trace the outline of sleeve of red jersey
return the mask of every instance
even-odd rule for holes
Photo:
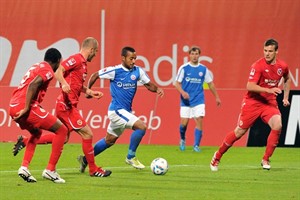
[[[257,83],[259,80],[261,76],[261,72],[259,66],[260,65],[253,64],[251,67],[250,73],[248,78],[248,82],[253,82]]]
[[[38,75],[42,78],[44,82],[50,80],[54,77],[54,73],[51,67],[49,66],[45,67],[43,67],[39,68]]]
[[[62,61],[61,65],[64,67],[65,71],[67,71],[75,67],[79,62],[78,58],[77,60],[75,56],[72,56],[68,58],[63,61]]]

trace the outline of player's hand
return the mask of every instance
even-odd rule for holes
[[[157,88],[156,93],[159,95],[157,96],[163,97],[164,96],[164,92],[163,89],[159,88]]]
[[[63,92],[68,93],[72,92],[71,91],[70,86],[69,84],[65,84],[61,86],[63,87],[62,88]]]
[[[284,99],[282,100],[283,102],[283,106],[286,107],[290,105],[290,101],[289,103],[288,99]]]
[[[216,98],[216,102],[217,106],[221,106],[221,102],[220,98]]]
[[[86,94],[86,96],[85,94],[86,98],[93,98],[100,99],[103,95],[103,93],[99,91],[94,91],[90,89],[87,89]]]
[[[276,96],[279,94],[283,93],[282,92],[280,88],[274,87],[275,88],[270,88],[268,91],[268,93],[273,94]]]
[[[20,110],[18,113],[17,112],[15,117],[13,117],[14,122],[15,121],[16,121],[25,115],[29,110],[27,109],[24,109]]]
[[[188,98],[189,100],[189,94],[187,92],[183,92],[182,95],[183,98],[187,100]]]
[[[103,93],[99,91],[92,91],[92,96],[93,98],[100,99],[103,95]]]

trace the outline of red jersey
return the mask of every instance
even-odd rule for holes
[[[278,87],[278,85],[282,77],[288,75],[289,71],[287,64],[283,61],[278,59],[277,58],[275,64],[270,64],[266,63],[265,58],[261,58],[252,65],[248,81],[257,83],[260,86],[266,88],[271,88]],[[250,92],[249,90],[245,97],[246,100],[253,100],[257,102],[257,101],[265,104],[270,104],[277,105],[276,98],[277,97],[273,94]]]
[[[77,106],[83,85],[87,75],[87,63],[86,59],[82,56],[83,55],[79,53],[69,57],[69,58],[65,60],[60,64],[65,68],[64,77],[66,81],[70,86],[71,90],[72,91],[68,94],[62,91],[58,98],[57,97],[58,102],[62,102],[66,105],[71,107],[72,106],[77,107]]]
[[[42,102],[50,82],[53,78],[54,76],[54,72],[51,66],[46,62],[42,62],[40,63],[34,64],[27,72],[24,76],[20,84],[16,90],[13,93],[12,97],[10,101],[10,104],[16,104],[25,103],[26,101],[26,97],[27,89],[30,83],[38,76],[39,76],[43,79],[43,83],[41,87],[39,87],[39,90],[31,103],[32,104],[36,103],[40,103]]]

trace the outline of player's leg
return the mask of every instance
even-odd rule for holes
[[[29,138],[25,136],[21,135],[19,137],[18,135],[17,141],[14,145],[13,150],[12,152],[15,157],[24,147],[25,147],[27,143]],[[43,134],[39,139],[37,142],[37,144],[47,144],[52,143],[54,135],[55,134],[50,133],[48,134]]]
[[[90,176],[101,177],[105,177],[109,176],[112,172],[109,170],[104,170],[100,167],[97,166],[95,162],[94,151],[94,149],[92,145],[93,135],[93,134],[89,126],[87,125],[85,126],[79,130],[77,130],[77,134],[78,133],[81,135],[82,139],[82,149],[85,156],[87,162],[89,166],[89,172]]]
[[[106,136],[98,141],[96,143],[94,146],[94,156],[96,156],[98,155],[114,144],[118,138],[118,137],[107,132]],[[78,170],[82,173],[84,173],[85,169],[86,168],[88,164],[87,160],[85,156],[79,155],[77,159],[80,164],[80,170]]]
[[[195,119],[196,125],[194,132],[194,144],[193,151],[198,152],[202,151],[199,148],[202,137],[203,131],[202,127],[203,119],[205,115],[205,104],[201,104],[192,108],[192,117]]]
[[[238,126],[236,127],[234,131],[229,132],[225,137],[221,145],[218,150],[214,154],[211,161],[210,166],[211,170],[213,171],[217,171],[219,163],[222,157],[233,144],[238,140],[246,133],[249,128],[261,114],[261,110],[255,106],[254,110],[251,104],[243,104],[241,112],[239,116],[238,122]]]
[[[180,143],[179,141],[180,146],[179,147],[181,151],[184,151],[186,147],[186,132],[188,125],[190,117],[191,108],[189,107],[180,107],[180,125],[179,129],[180,137]]]
[[[271,129],[269,136],[268,136],[266,148],[261,164],[263,168],[268,170],[271,168],[269,159],[273,154],[278,144],[281,132],[282,125],[280,111],[276,108],[266,108],[265,111],[262,116],[263,121],[267,122]]]

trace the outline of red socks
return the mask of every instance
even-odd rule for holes
[[[234,143],[234,142],[238,140],[240,138],[237,138],[234,132],[234,131],[230,132],[226,135],[226,136],[222,144],[219,148],[219,149],[216,154],[216,159],[220,160],[222,156]]]
[[[269,161],[269,159],[272,155],[275,150],[276,147],[279,141],[281,130],[271,130],[271,131],[268,137],[267,144],[264,156],[263,155],[263,160]]]
[[[36,136],[31,135],[29,139],[27,139],[27,142],[25,151],[24,156],[22,162],[22,166],[27,167],[28,169],[29,164],[31,161],[33,157],[37,143],[37,142],[39,138],[42,133],[42,130],[41,132],[40,130],[39,135],[34,135]]]
[[[38,139],[37,144],[47,144],[52,143],[53,139],[55,135],[56,134],[50,133],[48,134],[43,135]],[[29,138],[23,136],[23,141],[25,145],[27,145]]]
[[[47,169],[51,171],[55,171],[56,169],[56,165],[61,155],[66,137],[68,133],[68,130],[65,125],[63,125],[54,133],[56,134],[49,134],[44,136],[49,136],[51,135],[53,137],[45,137],[45,139],[50,138],[51,138],[52,145],[52,149],[50,157],[48,164]]]
[[[89,169],[90,174],[92,174],[96,171],[97,167],[95,163],[94,153],[94,149],[92,145],[92,139],[82,139],[82,149],[84,153],[86,159],[88,163]]]

